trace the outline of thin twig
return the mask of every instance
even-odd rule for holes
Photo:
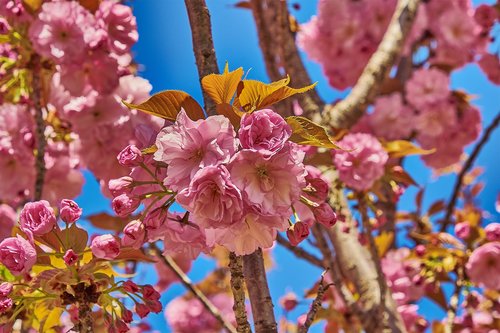
[[[305,260],[311,264],[323,269],[325,268],[325,267],[321,259],[301,248],[297,246],[293,246],[289,241],[279,234],[278,234],[276,239],[277,243],[287,249],[291,252],[297,257]]]
[[[270,293],[265,270],[262,250],[259,248],[252,254],[243,256],[243,265],[245,280],[248,292],[252,310],[252,314],[256,333],[277,333],[277,325],[274,313],[272,299]]]
[[[160,260],[174,272],[181,282],[204,306],[212,315],[223,327],[226,330],[231,333],[237,333],[236,329],[228,320],[223,317],[217,308],[190,279],[170,256],[165,256],[157,246],[153,243],[151,243],[150,246]]]
[[[449,307],[447,313],[447,318],[445,327],[444,332],[447,333],[452,333],[453,329],[454,322],[457,313],[460,295],[462,291],[464,274],[463,267],[459,266],[457,269],[457,277],[455,283],[455,287],[454,292],[450,298],[449,303]]]
[[[250,333],[252,332],[248,321],[245,303],[245,290],[243,270],[243,262],[241,256],[237,256],[234,252],[230,252],[229,257],[229,266],[231,274],[230,282],[234,300],[233,309],[235,315],[237,326],[237,331],[240,333]]]
[[[371,57],[354,87],[346,98],[334,105],[325,106],[322,115],[315,120],[320,121],[324,124],[336,128],[350,128],[364,114],[366,107],[370,104],[377,93],[380,85],[389,74],[404,45],[407,36],[411,30],[417,11],[420,0],[399,0],[394,13],[384,36],[376,51]]]
[[[311,305],[311,307],[307,314],[306,320],[305,320],[304,324],[299,326],[298,333],[307,333],[309,329],[315,318],[318,311],[321,306],[322,300],[325,293],[332,284],[324,285],[324,276],[327,271],[325,271],[321,274],[321,278],[318,289],[317,294]]]
[[[204,0],[185,0],[185,4],[188,14],[192,35],[193,46],[200,82],[203,77],[212,73],[219,73],[212,35],[211,26],[210,13]],[[205,108],[208,115],[216,115],[215,104],[205,92],[203,93]]]
[[[441,227],[441,231],[444,232],[451,221],[451,217],[456,204],[456,202],[466,174],[472,167],[481,150],[488,141],[491,135],[495,129],[499,126],[500,122],[500,113],[498,113],[492,122],[485,130],[482,137],[473,150],[471,154],[466,161],[463,166],[457,178],[453,191],[451,198],[447,206],[446,213],[443,223]]]
[[[46,140],[45,135],[45,122],[43,118],[43,108],[41,100],[42,87],[40,77],[40,64],[38,58],[33,61],[32,90],[32,99],[34,104],[35,112],[36,133],[37,145],[35,165],[36,171],[36,177],[34,187],[34,194],[33,199],[36,201],[41,199],[42,195],[46,169],[44,157],[45,155]]]

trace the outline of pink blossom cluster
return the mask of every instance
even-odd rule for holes
[[[331,86],[337,89],[346,89],[354,84],[371,56],[376,49],[385,32],[390,20],[396,4],[396,0],[366,0],[360,1],[340,0],[319,0],[317,14],[308,23],[301,25],[298,37],[298,44],[311,59],[320,63]]]
[[[222,328],[219,322],[208,311],[197,298],[178,297],[168,303],[165,309],[165,317],[167,321],[174,333],[189,333],[193,332],[206,333],[219,332]],[[220,293],[209,296],[209,300],[215,305],[225,319],[235,324],[236,320],[232,308],[233,304],[233,300],[231,296],[223,293]]]
[[[46,174],[42,197],[53,204],[66,197],[74,197],[80,193],[83,183],[82,168],[90,169],[102,184],[124,172],[114,158],[125,145],[138,142],[134,139],[135,128],[143,124],[159,130],[159,123],[151,117],[136,111],[128,111],[121,101],[138,103],[148,98],[152,87],[145,79],[135,76],[130,50],[138,38],[136,21],[131,8],[112,0],[102,1],[94,13],[85,8],[77,1],[44,2],[38,11],[32,13],[24,8],[23,1],[3,1],[1,14],[8,20],[0,24],[6,32],[26,32],[26,43],[19,45],[2,44],[2,55],[17,59],[18,54],[29,52],[23,49],[27,43],[31,43],[30,52],[37,53],[45,67],[51,66],[54,70],[48,87],[43,92],[51,93],[42,97],[47,104],[44,113],[46,129],[44,134],[47,142],[45,157]],[[22,96],[21,101],[15,105],[5,102],[0,105],[0,180],[4,185],[0,190],[0,198],[11,205],[16,206],[32,197],[36,174],[34,151],[38,146],[35,131],[33,101],[26,96]]]
[[[109,189],[114,196],[113,207],[118,216],[127,216],[134,212],[142,202],[147,208],[141,220],[131,221],[125,229],[122,242],[139,247],[146,241],[164,240],[166,254],[187,255],[193,260],[201,251],[207,251],[217,243],[238,254],[250,254],[258,248],[268,248],[272,246],[278,231],[287,231],[292,243],[296,244],[309,234],[308,225],[301,221],[302,217],[295,211],[296,224],[291,226],[290,216],[302,201],[309,204],[311,219],[330,226],[336,222],[336,215],[325,202],[329,187],[318,173],[308,173],[303,163],[304,153],[297,145],[289,141],[291,129],[284,119],[273,111],[265,109],[244,115],[237,135],[228,118],[221,116],[211,116],[206,119],[192,121],[182,109],[174,123],[163,128],[156,137],[157,150],[153,155],[142,155],[140,150],[134,146],[127,147],[117,156],[121,164],[131,167],[131,174],[109,182]],[[174,200],[188,212],[184,216],[168,211]]]
[[[411,251],[407,248],[400,248],[395,250],[390,250],[381,261],[382,270],[386,278],[387,284],[391,291],[393,299],[396,301],[398,311],[402,317],[408,330],[412,332],[421,332],[425,331],[427,324],[426,320],[417,313],[418,309],[418,305],[412,303],[421,298],[425,293],[427,285],[424,278],[420,273],[420,263],[418,259],[408,259]]]

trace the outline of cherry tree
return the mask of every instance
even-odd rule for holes
[[[205,0],[185,0],[203,99],[197,102],[187,91],[167,90],[149,96],[153,86],[139,75],[130,49],[138,39],[136,19],[130,7],[115,0],[0,0],[0,332],[148,332],[147,315],[162,312],[173,332],[305,332],[321,321],[326,332],[497,332],[500,326],[500,226],[476,200],[483,187],[475,161],[500,121],[499,113],[490,124],[483,124],[481,112],[467,92],[451,89],[451,73],[475,62],[492,84],[500,85],[500,61],[492,46],[500,18],[500,4],[473,6],[470,0],[319,0],[317,14],[307,23],[298,25],[286,1],[252,0],[235,3],[233,10],[249,10],[253,15],[270,83],[255,80],[237,64],[227,64],[219,71],[211,30],[211,18]],[[272,299],[267,278],[275,246],[280,246],[323,272],[304,295],[286,294],[279,300]],[[451,196],[423,207],[424,187],[416,182],[403,162],[409,155],[417,155],[437,177],[457,173]],[[84,169],[95,175],[115,214],[86,215],[73,199],[82,191]],[[320,64],[331,88],[350,91],[344,99],[329,104],[321,99],[298,51]],[[212,259],[217,267],[198,284],[190,281],[189,272],[200,256]],[[432,323],[419,309],[418,301],[429,298],[446,312],[446,316]],[[180,282],[188,291],[165,305],[160,302],[161,293]],[[407,188],[416,188],[414,211],[404,211],[397,205]],[[154,271],[159,275],[156,285],[138,283],[136,276]],[[309,302],[309,309],[296,320],[287,316],[301,302]],[[90,236],[87,221],[100,231]],[[473,143],[470,155],[464,150]],[[285,315],[276,317],[278,307]]]

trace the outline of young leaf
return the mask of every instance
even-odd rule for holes
[[[398,158],[410,155],[425,155],[433,153],[436,149],[426,150],[421,148],[413,144],[412,142],[404,140],[395,140],[397,141],[392,141],[384,143],[383,145],[385,149],[388,153],[391,158]]]
[[[93,226],[101,229],[108,230],[117,231],[121,232],[128,222],[119,217],[110,215],[107,213],[97,213],[99,214],[92,215],[87,218]]]
[[[149,154],[154,154],[158,149],[158,148],[154,143],[153,145],[148,147],[141,150],[142,154],[148,155]]]
[[[185,92],[176,90],[167,90],[155,94],[146,101],[137,105],[122,101],[129,109],[136,109],[155,116],[165,119],[175,121],[178,114],[182,107],[188,116],[193,120],[203,119],[205,116],[201,107],[190,95]]]
[[[100,4],[103,1],[101,0],[79,0],[80,5],[88,10],[93,13],[98,9]]]
[[[119,255],[114,259],[117,260],[121,260],[140,261],[145,262],[154,263],[157,261],[154,257],[145,254],[142,250],[138,249],[128,248],[122,248]]]
[[[240,111],[235,107],[227,103],[216,104],[216,110],[217,114],[222,115],[228,118],[235,129],[237,131],[240,126],[240,124],[241,118],[244,113]]]
[[[296,89],[288,87],[290,79],[287,75],[287,78],[268,84],[254,80],[244,80],[240,81],[237,93],[238,95],[234,105],[241,107],[248,112],[252,112],[255,110],[264,108],[299,93],[302,93],[314,88],[316,83],[305,87]]]
[[[291,116],[286,118],[287,123],[289,124],[292,129],[292,135],[290,138],[290,140],[298,144],[304,145],[308,145],[327,148],[338,149],[342,149],[334,143],[331,138],[328,134],[325,128],[311,121],[306,118],[298,116]]]
[[[243,70],[241,67],[233,71],[229,72],[227,63],[223,74],[211,74],[204,77],[201,82],[203,90],[209,95],[216,104],[220,104],[225,103],[229,104],[231,100],[236,92],[238,85],[241,80],[243,74]]]
[[[383,257],[390,248],[392,243],[394,239],[394,233],[390,232],[385,232],[385,231],[375,238],[375,242],[377,250],[378,253],[380,257]]]

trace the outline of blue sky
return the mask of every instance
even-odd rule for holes
[[[202,103],[201,93],[193,54],[188,20],[183,1],[148,0],[150,1],[133,1],[132,5],[137,18],[140,39],[134,49],[135,61],[141,65],[140,74],[151,82],[155,92],[167,89],[174,89],[186,91]],[[268,81],[258,43],[258,41],[250,10],[234,8],[231,4],[238,1],[220,0],[207,0],[212,17],[214,41],[220,68],[228,61],[231,68],[242,67],[247,71],[251,69],[249,78]],[[268,274],[274,301],[290,290],[294,290],[299,296],[317,280],[321,271],[296,259],[286,251],[278,247],[274,252],[276,261],[275,268]],[[478,97],[473,103],[482,109],[483,124],[489,124],[496,113],[500,111],[500,88],[489,83],[476,66],[471,65],[455,73],[452,78],[453,87],[465,90]],[[500,216],[494,211],[494,202],[500,187],[500,177],[498,177],[498,144],[500,140],[500,132],[495,132],[481,154],[477,163],[486,169],[481,179],[486,182],[486,187],[479,197],[480,204],[493,214],[490,221],[498,221]],[[417,158],[409,158],[406,163],[406,167],[419,184],[425,185],[427,191],[423,202],[426,206],[438,199],[449,198],[455,178],[453,174],[436,180]],[[105,210],[110,211],[109,202],[100,195],[98,186],[92,176],[87,175],[83,194],[77,199],[87,214],[98,212]],[[303,56],[308,70],[313,80],[318,82],[319,93],[327,101],[332,101],[347,94],[330,88],[322,75],[319,65],[309,61]],[[291,11],[301,23],[307,21],[316,10],[317,0],[291,1],[302,5],[299,11]],[[196,281],[200,281],[213,265],[208,260],[200,259],[189,275]],[[443,316],[442,312],[429,301],[422,304],[422,311],[428,318],[439,318]],[[184,289],[179,285],[174,285],[161,297],[164,303],[183,293]],[[166,325],[162,314],[150,317],[155,328],[161,332],[170,332]],[[413,209],[413,199],[416,189],[410,189],[403,197],[401,205],[404,209]],[[153,268],[142,272],[138,279],[148,281],[156,280]],[[308,310],[306,305],[300,307],[291,314],[297,316]],[[317,327],[312,331],[319,332],[321,328]],[[495,1],[473,1],[478,3]]]

